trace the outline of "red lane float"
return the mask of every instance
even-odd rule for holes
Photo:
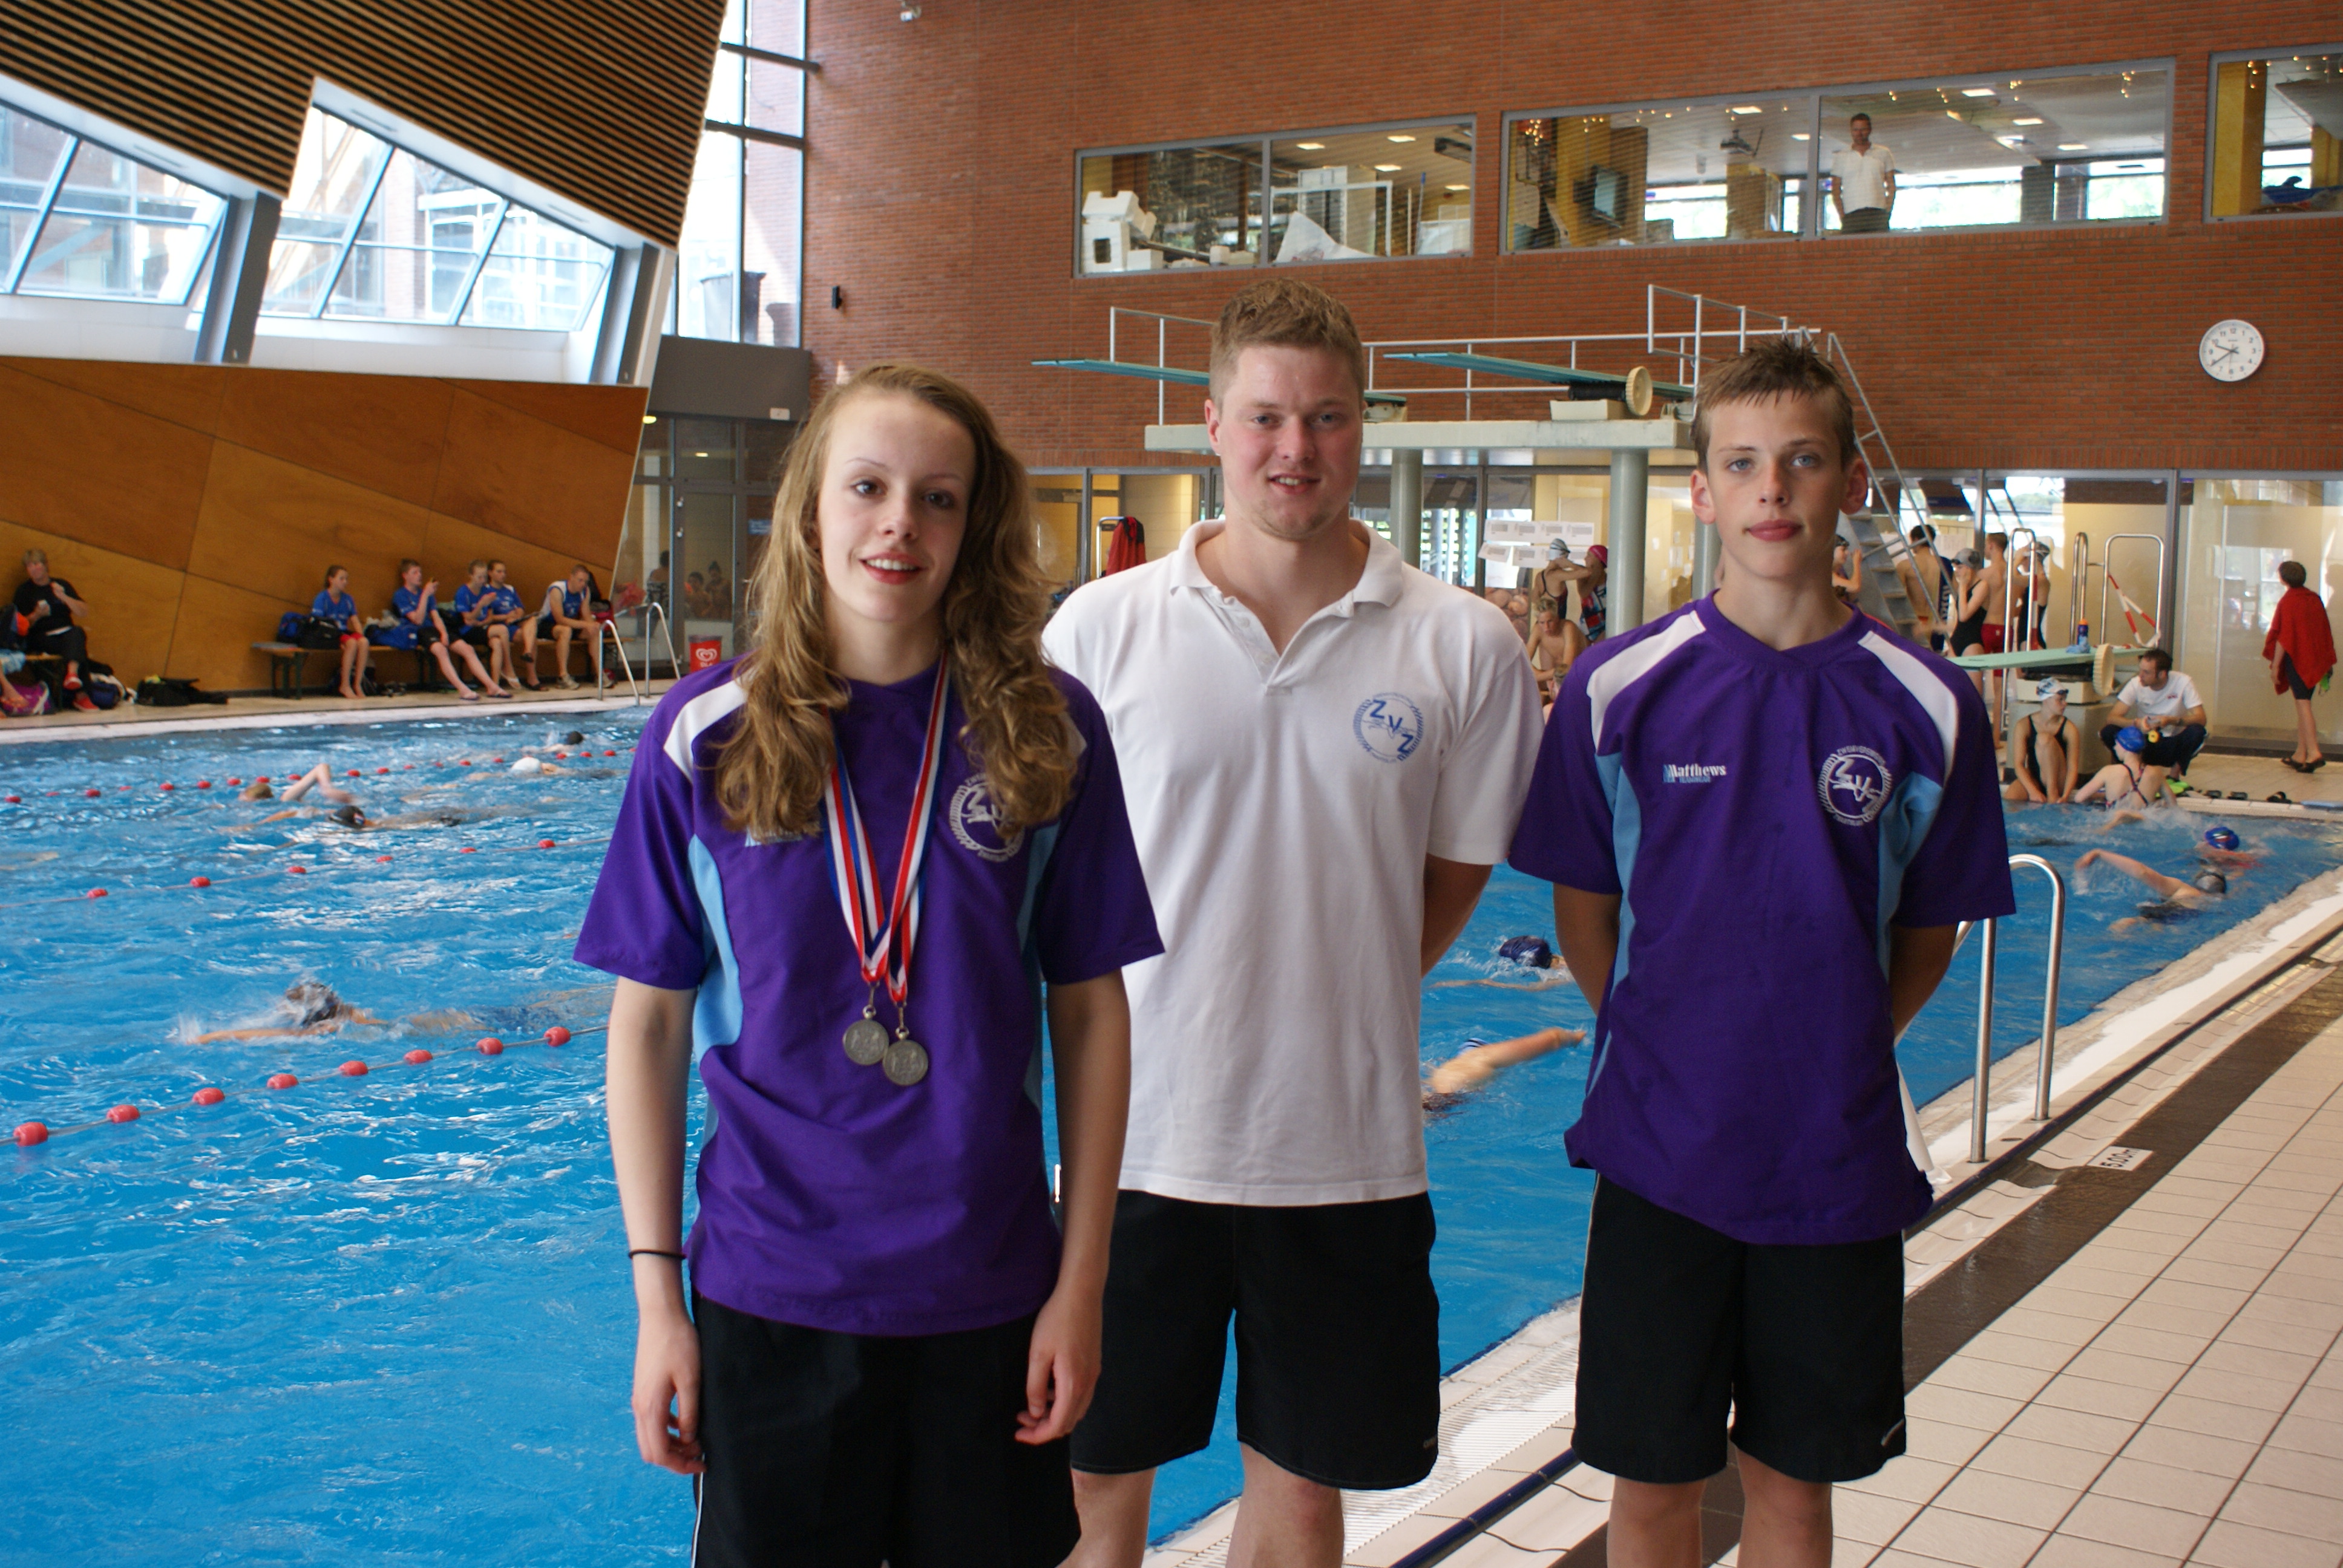
[[[357,778],[361,777],[361,771],[356,769],[347,769],[347,777],[353,778]]]
[[[29,1121],[18,1125],[14,1131],[15,1141],[21,1147],[28,1147],[45,1142],[49,1138],[49,1130],[46,1125],[37,1121]]]
[[[95,798],[99,796],[102,792],[97,789],[92,788],[85,790],[85,796],[89,798]]]
[[[116,1124],[132,1122],[139,1120],[140,1113],[136,1106],[126,1103],[115,1106],[106,1112],[106,1120]]]
[[[226,1097],[224,1091],[213,1086],[206,1086],[197,1090],[192,1098],[192,1102],[200,1106],[215,1105],[223,1101]]]
[[[21,797],[14,794],[5,797],[5,804],[21,804]]]
[[[393,858],[387,854],[377,856],[377,863],[387,863],[391,862]]]
[[[176,784],[167,780],[161,783],[159,787],[162,791],[172,791],[176,789]]]
[[[231,777],[226,780],[226,784],[231,787],[239,787],[243,782],[242,779]]]
[[[339,1075],[354,1077],[367,1075],[369,1070],[367,1064],[363,1060],[355,1059],[342,1063],[338,1070]]]
[[[500,1055],[506,1048],[504,1042],[496,1036],[483,1037],[478,1043],[477,1049],[482,1054],[489,1056]]]
[[[196,787],[199,789],[207,789],[212,788],[212,781],[208,779],[199,779]]]
[[[208,888],[213,884],[210,878],[199,875],[191,879],[188,886],[195,888]]]
[[[101,887],[89,890],[85,897],[92,900],[108,897],[108,890]]]
[[[549,839],[542,839],[537,842],[538,848],[548,849],[557,847],[556,840]]]
[[[297,863],[287,867],[287,874],[297,875],[306,875],[308,869],[306,866]]]
[[[266,1087],[275,1090],[283,1090],[297,1086],[299,1081],[297,1076],[289,1072],[280,1072],[271,1075],[266,1081]]]
[[[409,1065],[419,1065],[427,1063],[434,1060],[434,1054],[427,1049],[416,1048],[406,1052],[402,1060]]]
[[[466,854],[474,854],[478,852],[477,847],[469,846],[465,846],[459,851],[459,853]]]
[[[569,1030],[558,1025],[548,1029],[544,1038],[548,1046],[558,1048],[568,1044],[572,1037]]]

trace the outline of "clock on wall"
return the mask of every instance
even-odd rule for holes
[[[2232,318],[2217,322],[2205,331],[2198,347],[2198,360],[2205,372],[2217,380],[2237,383],[2252,376],[2262,364],[2265,349],[2263,337],[2257,327],[2243,319]]]

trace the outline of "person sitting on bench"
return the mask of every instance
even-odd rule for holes
[[[76,709],[92,711],[96,707],[84,689],[83,668],[88,659],[85,629],[75,623],[75,616],[88,614],[88,605],[78,597],[71,583],[51,577],[44,552],[36,548],[25,550],[23,562],[27,580],[18,587],[14,597],[15,610],[26,620],[24,635],[27,652],[63,658],[62,688]]]
[[[436,580],[426,582],[421,564],[410,558],[401,561],[401,586],[392,596],[397,622],[375,638],[382,646],[416,651],[429,650],[447,681],[465,701],[478,701],[480,697],[458,677],[449,652],[451,638],[436,604]],[[498,685],[482,666],[469,644],[454,643],[455,648],[490,697],[506,698],[511,694]]]
[[[526,609],[517,590],[508,583],[508,564],[499,558],[488,561],[489,585],[495,599],[488,616],[489,622],[506,627],[508,638],[518,645],[518,664],[521,683],[532,691],[541,688],[536,667],[537,621]]]
[[[340,630],[339,647],[340,659],[338,695],[354,700],[362,698],[369,648],[355,603],[348,592],[348,572],[343,566],[332,565],[327,569],[321,591],[315,597],[310,611],[311,617],[334,622]]]
[[[584,637],[589,643],[598,691],[604,683],[600,624],[591,617],[596,587],[590,570],[581,563],[572,567],[566,581],[548,584],[538,626],[538,636],[551,636],[555,645],[558,685],[571,690],[580,685],[568,673],[568,658],[573,635]]]

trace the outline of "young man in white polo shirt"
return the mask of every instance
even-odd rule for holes
[[[1460,932],[1515,822],[1541,735],[1535,682],[1503,612],[1403,564],[1393,546],[1349,516],[1363,444],[1364,354],[1347,309],[1318,287],[1291,279],[1262,279],[1235,297],[1215,327],[1206,425],[1223,467],[1228,516],[1189,529],[1178,555],[1091,583],[1073,594],[1044,635],[1049,654],[1099,698],[1122,762],[1132,825],[1168,950],[1126,972],[1133,1014],[1131,1113],[1106,1301],[1101,1382],[1074,1442],[1081,1568],[1136,1568],[1143,1550],[1153,1469],[1210,1441],[1232,1312],[1238,1343],[1237,1419],[1246,1475],[1232,1561],[1330,1568],[1342,1556],[1341,1490],[1404,1487],[1427,1474],[1436,1456],[1439,1362],[1417,1031],[1422,975]]]

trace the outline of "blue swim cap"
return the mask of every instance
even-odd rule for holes
[[[2116,736],[2116,742],[2118,749],[2144,754],[2147,744],[2146,734],[2137,726],[2127,726]]]
[[[2226,826],[2216,826],[2206,830],[2203,836],[2204,841],[2210,847],[2226,851],[2233,851],[2238,849],[2241,840],[2235,830]]]
[[[1498,951],[1499,958],[1528,967],[1543,969],[1551,966],[1552,948],[1543,938],[1532,935],[1509,938],[1500,945]]]

